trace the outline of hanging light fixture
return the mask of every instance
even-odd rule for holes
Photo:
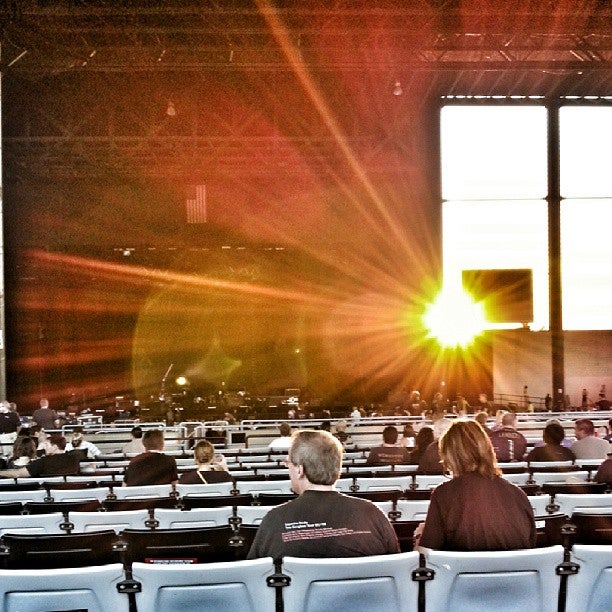
[[[173,102],[169,99],[166,111],[166,115],[170,117],[174,117],[177,115],[177,111],[175,106]]]
[[[401,84],[399,80],[396,80],[394,84],[393,90],[392,92],[394,96],[400,96],[403,94],[403,90]]]

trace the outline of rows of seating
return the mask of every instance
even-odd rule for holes
[[[390,611],[417,610],[421,612],[448,610],[459,611],[590,612],[609,609],[609,595],[612,590],[612,546],[574,545],[571,550],[560,546],[505,552],[458,552],[430,551],[425,555],[413,552],[382,556],[344,559],[309,559],[288,557],[276,562],[270,558],[206,563],[146,563],[141,561],[105,563],[98,566],[74,567],[69,572],[51,567],[0,570],[0,594],[5,612],[31,612],[43,610],[87,610],[91,612],[145,612],[156,610],[171,612],[188,610],[266,612],[277,609],[292,612],[334,610],[338,612],[370,612],[383,606]]]

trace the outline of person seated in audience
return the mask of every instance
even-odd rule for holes
[[[302,430],[293,435],[287,463],[293,491],[298,494],[297,498],[272,509],[264,516],[248,555],[252,559],[270,556],[276,559],[289,556],[316,558],[353,557],[397,553],[400,548],[395,532],[385,514],[369,501],[346,495],[336,490],[334,486],[341,473],[343,448],[335,437],[325,431]]]
[[[164,446],[164,438],[163,431],[158,429],[150,429],[145,431],[142,438],[145,452],[132,458],[125,472],[123,486],[150,485],[176,483],[178,479],[176,460],[172,457],[163,454]]]
[[[609,419],[608,424],[606,428],[607,432],[607,435],[603,438],[609,442],[612,442],[612,419]]]
[[[286,422],[281,422],[279,428],[280,437],[275,438],[269,445],[268,447],[270,451],[285,451],[289,449],[291,442],[291,428],[290,424]]]
[[[562,445],[565,435],[564,429],[560,424],[552,422],[546,425],[543,432],[543,436],[544,446],[535,446],[529,453],[525,459],[529,462],[536,462],[543,461],[547,462],[556,461],[575,461],[575,456],[572,450]]]
[[[194,458],[197,466],[196,470],[183,473],[180,477],[179,483],[184,484],[205,484],[231,481],[231,477],[224,464],[222,455],[215,455],[215,450],[212,444],[205,440],[200,440],[194,448]]]
[[[341,420],[336,423],[335,428],[335,436],[341,443],[344,447],[347,444],[351,443],[351,439],[349,434],[347,430],[348,425],[346,420]]]
[[[409,462],[410,454],[406,447],[397,446],[398,434],[397,428],[393,426],[388,426],[383,429],[382,435],[383,437],[383,442],[382,446],[372,448],[366,460],[366,465],[388,465]]]
[[[417,470],[419,473],[432,475],[443,474],[444,470],[439,453],[439,448],[438,441],[451,425],[453,422],[438,415],[432,415],[433,422],[433,433],[434,439],[425,450],[420,457]]]
[[[527,445],[526,439],[516,428],[516,413],[508,412],[502,415],[501,423],[501,427],[491,432],[490,437],[498,461],[503,462],[522,461],[526,451]]]
[[[594,481],[600,483],[605,483],[612,486],[612,450],[608,455],[607,459],[601,464],[595,476],[594,477]]]
[[[84,439],[83,434],[83,426],[76,426],[73,430],[71,441],[67,443],[66,451],[79,450],[83,451],[84,459],[91,459],[101,454],[101,451],[92,443]]]
[[[28,436],[23,436],[19,435],[13,445],[13,449],[11,457],[9,458],[7,467],[10,469],[15,468],[19,468],[25,466],[37,458],[37,444],[35,440]]]
[[[565,436],[565,431],[563,428],[563,438],[561,442],[562,447],[571,448],[573,441]],[[550,424],[553,423],[563,427],[561,423],[558,419],[550,419],[545,422],[545,427]],[[540,447],[544,446],[546,442],[543,439],[535,443],[534,447]]]
[[[411,423],[407,423],[404,427],[401,440],[400,442],[400,446],[410,448],[414,448],[415,444],[415,440],[417,435]]]
[[[414,449],[410,454],[409,463],[417,466],[426,450],[434,441],[433,428],[425,426],[420,428],[420,429],[416,436]]]
[[[140,426],[134,426],[131,431],[131,440],[122,447],[122,452],[125,454],[140,454],[146,451],[142,441],[143,431]]]
[[[536,542],[536,531],[533,510],[525,493],[518,487],[504,479],[498,466],[490,438],[478,423],[471,421],[458,421],[453,423],[439,441],[440,454],[444,467],[453,474],[451,480],[441,484],[433,490],[425,522],[417,527],[414,534],[416,547],[456,551],[507,550],[533,548]]]
[[[33,459],[24,466],[4,470],[0,470],[0,477],[20,478],[31,477],[40,477],[70,475],[75,475],[79,473],[80,465],[80,458],[78,454],[73,452],[66,452],[66,441],[65,437],[58,433],[53,433],[45,437],[43,444],[43,449],[46,454],[38,459]]]
[[[483,429],[486,433],[489,433],[490,431],[487,424],[488,417],[488,413],[484,411],[480,411],[474,416],[474,420],[480,424]]]
[[[596,437],[594,424],[591,419],[582,418],[575,421],[575,435],[577,440],[572,444],[571,449],[574,453],[577,459],[606,459],[607,455],[612,449],[611,443],[604,439]]]

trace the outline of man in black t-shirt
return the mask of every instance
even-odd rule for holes
[[[45,455],[38,459],[33,460],[25,466],[0,471],[0,478],[4,477],[17,478],[58,476],[71,475],[78,475],[80,467],[80,453],[72,451],[65,453],[66,441],[65,437],[58,433],[53,433],[47,437],[44,443]]]
[[[366,461],[367,465],[386,465],[404,463],[409,463],[410,458],[410,454],[407,448],[396,446],[398,435],[398,431],[396,427],[392,426],[388,426],[383,429],[383,442],[382,446],[372,448]]]
[[[269,511],[263,519],[247,558],[252,559],[270,556],[276,559],[285,556],[317,558],[353,557],[396,553],[400,552],[397,537],[387,517],[371,502],[341,494],[333,487],[340,474],[342,461],[342,444],[328,432],[303,430],[294,433],[287,461],[292,487],[299,497]]]
[[[164,444],[163,431],[156,429],[149,429],[143,434],[142,441],[145,448],[145,452],[134,457],[130,462],[125,472],[123,486],[169,484],[178,480],[177,464],[175,458],[163,454]]]

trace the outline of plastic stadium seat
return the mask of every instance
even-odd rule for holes
[[[577,574],[568,577],[567,588],[567,612],[609,612],[612,608],[612,545],[576,545],[572,548],[571,560],[579,565],[579,570]]]
[[[228,526],[182,529],[170,529],[140,530],[126,529],[120,533],[120,539],[128,545],[124,560],[129,563],[136,562],[158,562],[179,561],[193,563],[202,563],[234,561],[245,557],[248,551],[243,543],[236,539],[234,531]]]
[[[453,552],[429,550],[426,555],[426,565],[435,572],[434,580],[426,584],[426,610],[462,612],[557,612],[560,579],[556,574],[556,568],[563,560],[563,546],[553,546],[547,548],[493,552]]]
[[[249,494],[241,494],[237,495],[184,495],[181,502],[185,510],[197,508],[212,508],[226,506],[240,506],[251,505],[253,501],[253,497]]]
[[[155,510],[155,519],[159,522],[157,528],[162,529],[187,528],[225,526],[229,525],[229,520],[233,515],[232,506],[221,506],[223,507],[193,509],[188,511],[184,511],[179,509],[159,509]]]
[[[118,533],[128,528],[139,529],[146,529],[146,523],[149,519],[149,511],[144,510],[118,511],[96,512],[69,512],[69,521],[72,525],[72,533],[86,533],[111,529]]]
[[[291,493],[291,482],[288,478],[283,480],[263,481],[240,481],[236,483],[237,489],[239,489],[240,493],[249,493],[252,495],[262,492],[275,493]]]
[[[554,471],[558,469],[562,471],[565,470],[577,469],[573,461],[569,460],[567,461],[537,461],[529,463],[529,469],[533,471]]]
[[[48,569],[0,570],[0,609],[4,612],[39,612],[43,610],[86,610],[90,612],[119,612],[127,609],[128,603],[126,595],[118,593],[116,585],[124,579],[122,564],[111,564],[97,567],[85,567],[68,571],[61,569]]]
[[[419,556],[417,552],[408,552],[389,555],[353,558],[322,558],[312,559],[289,557],[283,559],[282,572],[291,578],[290,585],[283,589],[284,611],[289,612],[371,612],[375,610],[383,610],[390,612],[416,609],[418,592],[417,583],[412,581],[412,572],[418,565]]]
[[[547,483],[566,483],[571,484],[577,482],[587,482],[589,474],[588,471],[571,471],[567,472],[559,471],[554,472],[535,472],[531,475],[531,479],[537,484],[541,486]]]
[[[547,508],[550,503],[550,497],[547,495],[533,495],[527,497],[533,510],[535,516],[545,516],[548,512]]]
[[[450,479],[448,476],[440,475],[424,475],[416,474],[415,479],[416,489],[430,489],[434,488],[440,484],[446,482]]]
[[[394,489],[400,491],[404,491],[410,488],[413,482],[412,476],[404,476],[392,477],[357,478],[355,483],[358,487],[357,492],[380,491],[386,491]]]
[[[522,485],[526,485],[528,480],[530,476],[528,472],[522,473],[503,473],[502,476],[504,479],[518,486]]]
[[[34,501],[43,502],[48,493],[43,489],[37,489],[35,490],[26,490],[4,491],[0,491],[0,502],[13,502],[17,501],[23,503]]]
[[[262,505],[258,506],[246,506],[238,508],[238,515],[241,519],[243,525],[260,525],[262,518],[275,506],[269,505]]]
[[[2,543],[6,549],[0,558],[6,569],[42,569],[83,567],[97,565],[106,565],[120,561],[119,554],[114,546],[117,539],[114,531],[106,530],[92,533],[63,534],[57,535],[20,534],[5,533],[2,537]]]
[[[96,499],[90,499],[92,500],[52,502],[28,502],[24,504],[24,511],[29,514],[38,514],[61,513],[77,511],[86,512],[97,512],[101,507],[100,502]]]
[[[274,573],[274,566],[271,558],[264,558],[248,561],[236,561],[229,563],[212,563],[204,565],[166,565],[148,564],[136,562],[132,567],[134,579],[142,584],[141,592],[136,594],[136,601],[139,611],[184,612],[190,610],[205,610],[209,612],[273,612],[275,608],[275,590],[267,585],[266,578]]]
[[[569,520],[576,528],[576,532],[572,539],[573,542],[581,544],[599,544],[612,545],[612,513],[606,513],[574,512]]]
[[[394,509],[392,502],[375,502],[375,505],[381,509],[390,519],[395,518],[389,515],[394,510],[401,514],[394,519],[398,521],[424,521],[428,510],[430,501],[428,500],[405,500],[401,499],[396,502]]]
[[[107,487],[97,487],[95,488],[71,489],[55,489],[53,488],[49,490],[49,496],[53,498],[53,501],[61,502],[62,501],[85,500],[96,499],[100,501],[104,500],[108,496],[109,490]]]
[[[555,496],[555,502],[559,507],[559,511],[569,517],[576,511],[580,512],[587,508],[609,508],[612,513],[612,493],[603,493],[601,494],[559,494]]]
[[[176,484],[176,492],[181,496],[189,495],[214,496],[226,496],[231,495],[234,485],[232,482],[222,482],[224,483],[196,484]]]
[[[117,499],[123,499],[127,498],[131,499],[144,498],[156,498],[171,497],[174,491],[172,485],[168,484],[162,485],[122,486],[114,487],[113,492]]]
[[[563,494],[589,494],[604,493],[607,487],[606,483],[584,482],[576,482],[572,483],[560,482],[547,482],[541,485],[542,492],[552,495]]]
[[[34,534],[58,534],[63,533],[60,528],[60,525],[63,521],[63,515],[56,513],[49,514],[19,515],[3,516],[0,522],[0,535],[7,533]]]

